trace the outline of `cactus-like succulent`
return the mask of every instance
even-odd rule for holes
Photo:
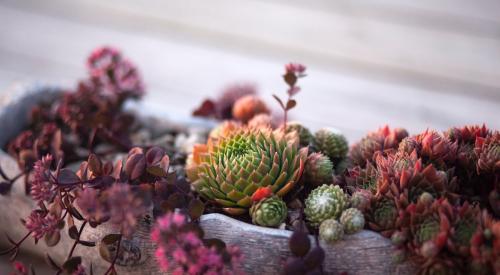
[[[308,128],[307,128],[300,123],[298,122],[289,122],[286,129],[287,133],[295,132],[298,134],[300,147],[301,146],[302,147],[308,146],[313,140],[313,136]]]
[[[319,129],[315,134],[314,139],[314,147],[319,151],[326,155],[334,162],[339,161],[346,157],[349,148],[348,143],[345,137],[341,134],[333,131],[327,128]]]
[[[186,173],[193,186],[203,197],[220,205],[227,213],[236,215],[245,213],[252,204],[251,196],[260,187],[270,186],[274,194],[281,197],[290,191],[300,178],[304,167],[307,155],[307,147],[299,150],[297,144],[288,142],[285,137],[278,132],[274,133],[266,129],[250,129],[243,128],[230,132],[227,136],[216,139],[210,139],[206,145],[197,145],[188,159],[186,167]]]
[[[335,185],[322,185],[311,192],[305,201],[305,207],[304,212],[307,219],[312,226],[316,227],[323,221],[330,218],[334,218],[335,219],[339,217],[344,209],[347,203],[345,194],[339,186]]]
[[[270,112],[267,106],[261,98],[257,96],[253,95],[247,95],[240,98],[234,103],[232,113],[234,118],[241,121],[245,123],[252,119],[255,115],[264,113],[265,114],[269,114]]]
[[[306,182],[314,186],[319,186],[324,184],[328,184],[332,182],[333,170],[333,165],[328,157],[320,153],[313,153],[308,157],[305,169],[304,174]]]
[[[365,221],[364,216],[362,212],[356,208],[349,208],[342,212],[340,219],[340,222],[343,226],[346,234],[353,234],[363,229],[365,224]]]
[[[322,222],[321,223],[319,227],[319,237],[328,243],[332,244],[342,239],[344,235],[344,230],[343,225],[336,220],[334,219],[327,219]]]
[[[249,211],[252,218],[252,222],[255,224],[268,227],[277,227],[284,222],[287,216],[287,207],[285,203],[281,198],[276,196],[271,196],[273,197],[265,198],[253,204]]]

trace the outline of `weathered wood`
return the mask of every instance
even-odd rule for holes
[[[280,271],[286,258],[290,255],[288,247],[288,241],[291,231],[267,228],[248,224],[220,214],[208,214],[201,217],[201,224],[207,238],[220,238],[228,244],[240,246],[244,255],[244,270],[250,274],[275,274]],[[325,270],[330,274],[337,274],[345,271],[351,274],[410,274],[413,266],[409,263],[397,265],[392,262],[392,247],[389,240],[374,232],[364,230],[356,234],[347,236],[341,241],[334,245],[329,245],[319,242],[326,251]],[[20,223],[19,218],[27,217],[36,206],[34,202],[24,194],[23,185],[19,182],[14,185],[12,192],[7,196],[0,196],[0,215],[1,233],[6,233],[16,240],[21,238],[28,232]],[[14,116],[18,116],[17,123],[7,123],[0,133],[0,147],[25,124],[23,115],[33,103],[47,95],[56,93],[57,89],[41,89],[37,88],[32,90],[24,96],[18,95],[8,100],[0,101],[0,123],[6,122]],[[157,267],[154,257],[155,246],[150,240],[149,236],[152,223],[141,220],[135,234],[130,240],[126,240],[128,248],[132,247],[135,252],[140,251],[140,259],[132,264],[121,265],[116,268],[120,274],[161,274]],[[59,263],[63,263],[74,241],[70,239],[65,228],[60,242],[56,247],[48,248],[42,241],[35,245],[31,239],[23,245],[23,249],[28,250],[37,255],[44,255],[48,253]],[[83,256],[85,266],[93,265],[95,274],[103,274],[109,264],[99,257],[98,247],[93,248],[78,246],[74,254]],[[83,240],[98,242],[106,235],[117,231],[112,225],[105,224],[97,228],[87,227],[82,235]],[[4,152],[0,150],[0,163],[9,177],[17,174],[19,170],[14,160]],[[0,238],[0,246],[4,247],[8,245],[5,238]],[[75,225],[81,224],[77,220]],[[309,236],[313,242],[313,236]]]

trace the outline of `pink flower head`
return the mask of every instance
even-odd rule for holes
[[[110,222],[120,226],[122,233],[126,236],[131,236],[134,231],[137,221],[146,211],[143,201],[132,192],[129,185],[116,183],[106,191],[107,195],[107,202],[109,209]]]
[[[239,274],[236,269],[235,265],[239,263],[241,256],[238,249],[228,247],[227,253],[230,258],[230,264],[227,266],[223,256],[217,249],[206,247],[204,243],[199,237],[194,229],[185,226],[190,225],[183,214],[170,212],[159,218],[155,227],[152,232],[152,240],[156,242],[157,248],[155,255],[158,263],[162,271],[169,272],[173,274]]]
[[[33,211],[30,215],[26,220],[25,226],[28,230],[32,232],[32,236],[37,240],[42,238],[46,234],[51,234],[55,232],[58,228],[59,220],[56,216],[51,213],[45,215],[38,211]]]
[[[35,162],[33,169],[33,179],[31,187],[30,193],[33,199],[39,202],[44,201],[51,201],[55,194],[55,189],[53,185],[50,181],[50,167],[52,163],[53,158],[51,155],[47,155],[41,159]]]
[[[285,65],[286,72],[289,73],[297,74],[301,75],[304,74],[305,70],[306,70],[306,66],[303,65],[299,63],[289,63]]]

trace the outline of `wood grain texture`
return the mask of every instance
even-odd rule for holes
[[[290,254],[288,247],[288,239],[292,232],[288,231],[261,227],[244,223],[220,214],[209,214],[202,216],[200,223],[205,232],[205,238],[219,238],[228,244],[239,246],[244,254],[244,270],[250,274],[276,274],[281,270],[284,261]],[[356,234],[347,236],[341,241],[334,245],[329,245],[321,242],[321,246],[326,250],[325,270],[330,274],[335,274],[346,271],[350,274],[408,274],[413,270],[410,262],[398,266],[392,262],[392,246],[389,240],[376,233],[365,230]],[[27,232],[18,219],[22,217],[27,217],[36,206],[32,200],[24,194],[24,188],[20,182],[16,182],[9,196],[0,196],[0,224],[7,225],[2,227],[2,231],[15,240],[22,238]],[[155,246],[150,240],[149,236],[152,224],[144,219],[140,219],[136,233],[126,241],[129,247],[137,248],[141,256],[137,262],[118,266],[117,271],[121,274],[161,274],[157,267],[154,257]],[[57,89],[25,89],[24,93],[17,93],[15,97],[5,97],[0,102],[0,121],[6,121],[14,115],[19,115],[18,124],[6,124],[0,135],[0,147],[5,143],[6,138],[19,131],[19,125],[24,125],[26,118],[16,113],[27,110],[29,106],[46,95],[54,94]],[[48,254],[59,263],[64,262],[73,242],[67,234],[67,228],[63,228],[61,242],[56,247],[48,248],[42,241],[36,245],[30,240],[24,244],[23,249],[28,250],[34,254],[42,256]],[[92,263],[96,275],[106,272],[108,264],[99,255],[97,246],[93,248],[78,246],[74,255],[83,255],[84,263],[87,267]],[[83,232],[81,239],[98,243],[105,235],[118,232],[111,224],[105,224],[95,229],[87,227]],[[11,178],[19,172],[16,162],[4,152],[0,150],[0,164]],[[0,238],[0,246],[8,246],[6,239]],[[75,220],[75,224],[79,227],[81,222]]]
[[[290,114],[314,130],[325,126],[338,128],[353,142],[359,140],[366,132],[387,124],[396,127],[406,127],[412,135],[429,128],[440,130],[463,124],[485,123],[492,128],[500,128],[500,90],[497,84],[499,41],[498,4],[491,0],[470,1],[408,1],[378,0],[374,1],[348,0],[332,1],[318,0],[309,2],[276,0],[268,1],[243,0],[229,1],[182,1],[184,5],[170,1],[146,0],[140,4],[131,0],[115,1],[19,1],[3,0],[0,4],[0,93],[14,81],[47,81],[73,87],[76,80],[85,76],[84,59],[92,48],[104,44],[116,45],[141,68],[149,92],[142,105],[162,117],[187,117],[203,98],[216,95],[225,85],[237,82],[252,82],[257,84],[262,95],[273,107],[272,93],[284,94],[284,85],[280,78],[285,61],[301,61],[308,65],[308,77],[302,82],[303,92],[298,95],[298,107]],[[349,58],[331,58],[341,48]],[[366,53],[358,56],[358,47]]]

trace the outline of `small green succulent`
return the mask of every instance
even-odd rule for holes
[[[311,225],[316,227],[323,221],[330,218],[334,218],[335,219],[339,217],[344,209],[347,203],[345,194],[339,186],[335,185],[327,185],[325,184],[313,190],[309,195],[305,201],[305,207],[304,212],[307,219]]]
[[[328,243],[332,244],[342,239],[344,235],[344,231],[343,226],[339,222],[334,219],[328,219],[323,221],[320,225],[319,230],[319,237]]]
[[[343,212],[340,218],[340,222],[343,226],[346,234],[353,234],[363,229],[365,224],[365,220],[364,216],[362,212],[356,208],[349,208]]]
[[[252,222],[257,225],[269,227],[277,227],[284,222],[287,216],[287,207],[284,201],[280,198],[276,196],[271,196],[273,197],[265,198],[253,204],[249,211],[252,218]]]

